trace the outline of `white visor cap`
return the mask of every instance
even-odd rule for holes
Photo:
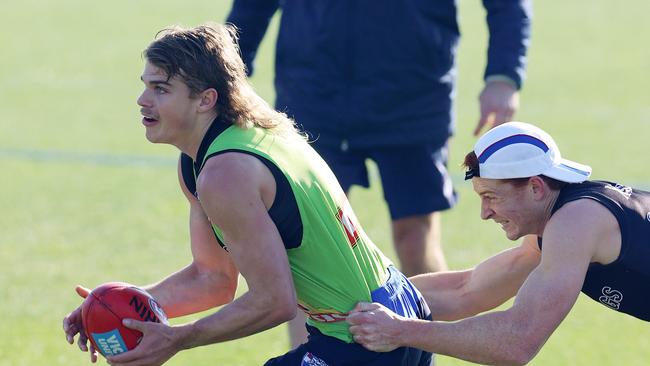
[[[517,122],[508,122],[493,128],[479,138],[474,147],[474,151],[478,158],[480,177],[494,179],[526,178],[538,175],[543,175],[561,181],[569,183],[579,183],[588,179],[592,171],[591,167],[562,158],[558,147],[550,135],[536,126],[527,123]]]

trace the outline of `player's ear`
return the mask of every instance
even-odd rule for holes
[[[548,188],[543,179],[539,176],[535,176],[530,178],[529,179],[529,186],[531,190],[533,195],[536,199],[543,199],[548,190]]]
[[[199,111],[202,112],[206,112],[214,109],[218,99],[218,95],[217,91],[213,88],[209,88],[201,92],[200,96]]]

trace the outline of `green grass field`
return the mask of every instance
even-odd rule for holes
[[[151,145],[145,140],[135,100],[141,91],[142,51],[158,30],[169,24],[194,25],[208,20],[223,21],[231,1],[193,1],[190,6],[169,2],[119,0],[110,2],[25,0],[4,3],[0,20],[0,160],[1,181],[0,206],[0,313],[4,321],[0,330],[0,365],[84,365],[88,357],[66,343],[61,328],[62,317],[80,303],[72,288],[79,283],[91,287],[107,281],[120,280],[140,284],[152,282],[188,263],[187,206],[177,184],[175,166],[176,151],[172,147]],[[594,166],[594,177],[650,187],[646,147],[650,135],[649,52],[650,28],[644,18],[650,9],[646,0],[631,0],[624,3],[578,0],[564,3],[537,1],[528,76],[522,95],[522,107],[516,118],[538,124],[554,135],[565,156]],[[480,1],[461,1],[462,41],[459,60],[458,131],[452,142],[451,167],[462,199],[457,207],[443,216],[445,247],[449,264],[456,269],[465,268],[510,245],[497,225],[479,221],[478,202],[468,183],[461,181],[460,159],[474,144],[471,132],[478,118],[477,96],[479,92],[487,38]],[[613,312],[583,296],[531,365],[646,365],[650,359],[650,328],[647,323]],[[284,326],[248,338],[181,353],[169,365],[260,365],[269,357],[283,353],[289,347]],[[370,236],[394,258],[388,230],[388,217],[378,186],[371,190],[352,190],[352,204]],[[274,32],[270,31],[262,46],[253,83],[261,96],[273,101],[272,72]],[[440,357],[438,365],[466,365],[463,361]]]

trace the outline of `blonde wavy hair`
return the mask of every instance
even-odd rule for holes
[[[209,88],[214,88],[218,94],[215,110],[226,121],[243,128],[250,128],[256,126],[277,132],[291,133],[304,136],[296,127],[295,122],[285,114],[277,111],[255,93],[247,79],[246,68],[240,55],[237,32],[234,26],[208,23],[192,28],[184,28],[180,26],[172,26],[159,31],[154,40],[143,52],[144,58],[152,64],[160,68],[167,74],[168,80],[176,76],[180,77],[189,88],[192,97]]]

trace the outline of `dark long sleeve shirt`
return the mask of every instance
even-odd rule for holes
[[[286,112],[322,143],[338,147],[344,140],[347,146],[360,148],[381,145],[411,144],[415,142],[444,142],[454,131],[455,60],[459,37],[456,2],[451,0],[235,0],[228,21],[240,28],[240,48],[249,72],[253,73],[255,53],[273,15],[278,10],[282,11],[276,49],[275,71],[276,107]],[[490,34],[487,64],[484,77],[495,75],[507,76],[520,87],[525,74],[526,54],[530,38],[531,0],[483,0]]]

